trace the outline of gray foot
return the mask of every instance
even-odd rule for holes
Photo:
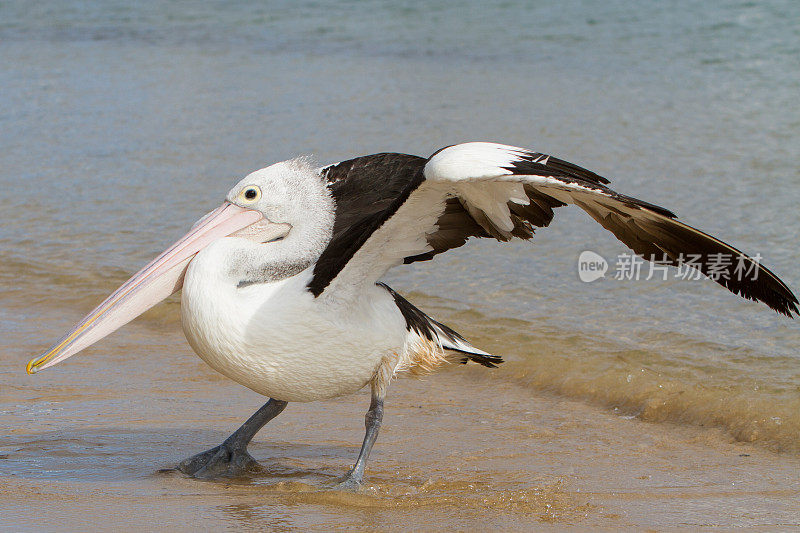
[[[177,469],[190,476],[200,479],[207,479],[236,477],[257,472],[260,466],[254,458],[244,449],[232,449],[223,444],[184,460],[178,465]]]
[[[352,471],[345,476],[337,481],[331,488],[334,490],[350,491],[352,492],[356,491],[362,486],[363,478],[352,475]]]

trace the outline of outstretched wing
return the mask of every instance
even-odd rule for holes
[[[463,245],[469,237],[493,237],[500,240],[532,238],[534,228],[548,225],[553,217],[553,208],[569,204],[577,205],[637,254],[675,266],[683,264],[694,266],[736,295],[763,302],[776,311],[791,316],[798,313],[798,300],[783,282],[767,268],[735,248],[680,221],[667,209],[618,193],[607,187],[607,180],[587,170],[551,156],[519,148],[491,143],[467,143],[443,148],[427,160],[401,154],[382,154],[360,158],[323,169],[323,174],[333,179],[330,185],[337,207],[334,237],[318,263],[310,287],[314,295],[327,294],[345,298],[364,283],[374,283],[393,265],[429,259],[441,252]],[[371,196],[370,208],[359,214],[357,197]]]

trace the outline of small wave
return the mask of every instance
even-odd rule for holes
[[[474,311],[457,311],[435,304],[423,306],[439,319],[463,333],[475,344],[507,359],[498,375],[535,389],[585,401],[611,409],[620,415],[656,423],[672,423],[724,429],[736,441],[755,443],[779,452],[800,453],[800,396],[795,386],[796,378],[780,374],[787,368],[797,369],[798,361],[792,357],[778,358],[734,347],[728,347],[670,332],[638,336],[639,344],[583,334],[579,330],[509,318],[489,318]]]

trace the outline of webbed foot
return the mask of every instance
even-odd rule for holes
[[[363,480],[362,478],[353,474],[353,472],[349,472],[348,474],[341,478],[332,486],[331,485],[331,490],[337,490],[353,492],[358,491],[361,487]]]
[[[256,472],[260,467],[257,461],[244,449],[232,448],[223,443],[223,444],[184,460],[177,466],[178,470],[188,475],[198,479],[231,478]]]

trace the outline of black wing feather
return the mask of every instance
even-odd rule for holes
[[[388,220],[424,180],[422,171],[427,159],[413,155],[394,153],[381,153],[349,160],[324,168],[321,172],[323,178],[327,180],[336,207],[332,238],[315,265],[312,279],[307,287],[315,296],[319,296],[370,236]]]

